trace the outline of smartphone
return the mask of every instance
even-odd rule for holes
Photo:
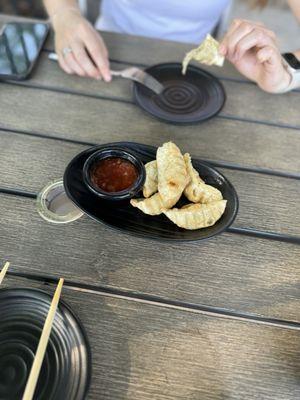
[[[15,23],[9,23],[5,24],[0,33],[0,79],[15,80],[23,80],[28,78],[36,62],[49,31],[49,24],[40,22],[35,23],[23,22],[17,22]]]

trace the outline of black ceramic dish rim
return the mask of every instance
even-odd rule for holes
[[[101,198],[106,200],[117,201],[128,200],[134,197],[141,189],[144,184],[146,176],[145,166],[138,156],[133,152],[127,149],[120,147],[112,147],[108,144],[107,146],[99,149],[92,153],[86,160],[83,167],[83,179],[85,184],[90,191],[97,196]],[[118,157],[131,162],[137,169],[139,174],[138,178],[134,184],[128,188],[122,191],[109,193],[104,191],[100,189],[96,189],[92,183],[90,177],[90,172],[94,164],[101,160],[103,160],[112,157]],[[116,154],[106,154],[110,152],[115,152]],[[102,159],[101,154],[105,154]]]
[[[223,95],[223,99],[222,103],[218,109],[213,113],[207,117],[192,121],[188,122],[175,121],[171,119],[165,118],[158,116],[153,112],[146,109],[141,103],[138,98],[138,90],[140,83],[134,82],[133,81],[132,86],[133,98],[135,103],[145,114],[149,115],[153,118],[160,121],[165,123],[169,123],[175,125],[179,125],[186,126],[200,124],[207,121],[211,119],[220,113],[224,107],[226,102],[227,98],[226,92],[224,86],[220,80],[220,79],[211,73],[201,68],[197,67],[193,65],[189,65],[187,69],[200,70],[202,74],[206,74],[218,84],[221,90]],[[172,62],[168,63],[161,63],[146,67],[143,71],[148,72],[151,76],[151,72],[149,73],[149,69],[165,66],[179,66],[181,69],[181,64],[177,62]]]
[[[60,299],[59,301],[59,305],[62,304],[68,311],[72,316],[78,325],[81,330],[81,333],[86,345],[87,357],[87,369],[88,367],[87,376],[87,380],[85,386],[84,392],[82,398],[84,400],[88,394],[90,388],[92,373],[92,356],[90,343],[85,329],[83,324],[78,316],[74,312],[70,306],[64,300]],[[20,291],[20,292],[24,291],[37,293],[41,293],[49,298],[51,304],[52,299],[49,293],[43,290],[34,288],[26,287],[17,287],[1,288],[0,286],[0,292],[16,291]]]
[[[159,237],[152,235],[145,235],[138,232],[132,232],[109,224],[103,221],[98,219],[92,214],[82,209],[79,203],[73,200],[73,197],[65,183],[68,171],[71,166],[77,159],[81,157],[86,153],[90,151],[94,148],[95,152],[105,146],[133,146],[144,145],[136,142],[116,142],[103,145],[96,145],[84,150],[75,156],[66,167],[63,179],[64,183],[64,188],[67,195],[69,199],[87,215],[96,222],[108,227],[113,230],[130,236],[135,237],[168,243],[200,242],[204,242],[225,232],[231,226],[235,219],[238,213],[239,207],[239,199],[236,191],[234,187],[230,181],[222,174],[215,168],[207,162],[199,159],[195,157],[191,157],[198,162],[218,172],[225,179],[228,186],[232,191],[234,195],[235,203],[235,208],[233,214],[228,222],[227,226],[221,229],[217,233],[213,233],[204,238],[194,239],[165,238]],[[145,145],[154,152],[158,149],[155,146]]]

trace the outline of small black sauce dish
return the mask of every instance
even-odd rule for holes
[[[126,149],[120,148],[111,148],[107,147],[99,150],[93,153],[85,162],[83,168],[83,179],[85,184],[91,192],[95,194],[99,197],[103,199],[108,200],[118,201],[127,200],[133,198],[142,188],[144,184],[146,176],[146,173],[144,165],[140,158],[132,152]],[[115,158],[121,158],[130,162],[135,166],[138,174],[138,177],[135,182],[131,186],[124,190],[116,192],[108,192],[103,190],[92,182],[91,173],[96,164],[101,161],[110,158]]]

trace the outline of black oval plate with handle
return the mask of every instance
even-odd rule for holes
[[[194,241],[207,239],[223,232],[233,223],[238,211],[238,199],[236,191],[230,182],[220,173],[208,164],[199,160],[192,158],[193,165],[198,171],[202,179],[207,183],[219,189],[227,203],[226,209],[220,220],[213,226],[207,228],[196,230],[186,230],[178,227],[174,224],[164,215],[154,216],[150,216],[131,206],[129,201],[119,202],[104,201],[89,191],[83,181],[83,166],[87,158],[94,152],[104,147],[110,146],[122,147],[135,152],[138,157],[140,157],[144,164],[156,158],[156,154],[157,148],[147,145],[130,142],[116,142],[90,148],[77,155],[69,164],[66,169],[64,176],[64,184],[65,190],[69,198],[83,211],[89,216],[95,220],[116,229],[133,235],[152,239],[174,241]]]

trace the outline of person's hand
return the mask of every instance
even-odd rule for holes
[[[55,49],[58,56],[60,66],[67,73],[99,79],[103,78],[106,81],[111,81],[111,76],[109,67],[108,52],[104,42],[100,35],[84,17],[74,8],[66,8],[57,13],[53,16],[52,21],[55,32]]]
[[[284,66],[281,55],[276,42],[276,35],[261,24],[243,20],[235,20],[228,31],[220,45],[220,53],[228,59],[236,67],[238,71],[251,80],[255,81],[262,89],[268,92],[274,93],[282,91],[288,86],[291,80],[291,76]]]

